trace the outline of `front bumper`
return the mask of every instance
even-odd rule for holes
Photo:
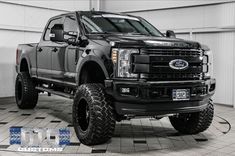
[[[195,112],[200,111],[206,107],[209,101],[210,97],[214,94],[215,90],[215,86],[216,82],[215,79],[209,79],[207,80],[174,81],[147,81],[141,80],[137,81],[129,80],[106,80],[105,83],[106,93],[113,97],[114,101],[114,105],[116,112],[120,115],[142,115],[146,116],[178,113]],[[186,101],[172,101],[172,89],[190,89],[190,100]]]

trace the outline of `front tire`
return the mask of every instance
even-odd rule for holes
[[[35,88],[35,84],[30,76],[27,72],[22,72],[17,75],[15,86],[15,97],[17,105],[20,109],[32,109],[36,106],[38,99],[38,92]]]
[[[79,87],[76,93],[73,106],[73,123],[75,130],[77,136],[81,143],[85,144],[86,145],[94,145],[104,143],[108,141],[112,136],[113,133],[115,129],[115,122],[116,124],[114,110],[108,97],[104,90],[103,86],[100,84],[84,84]]]
[[[191,113],[181,113],[177,115],[173,116],[170,116],[169,118],[172,125],[177,131],[183,134],[196,134],[204,131],[207,129],[208,129],[212,122],[214,113],[214,109],[212,100],[210,100],[206,108],[203,110],[199,112]]]

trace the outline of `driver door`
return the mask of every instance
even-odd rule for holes
[[[52,55],[52,78],[55,79],[67,82],[74,83],[75,83],[76,69],[76,58],[78,55],[78,51],[79,47],[78,46],[68,45],[68,44],[64,42],[62,43],[53,43],[55,44],[51,47]],[[76,32],[78,35],[78,25],[75,16],[72,14],[70,15],[65,16],[63,25],[65,34],[67,32]],[[67,35],[64,35],[64,39],[66,40],[71,37]]]

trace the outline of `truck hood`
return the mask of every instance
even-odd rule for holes
[[[150,36],[136,35],[103,35],[103,38],[113,46],[118,47],[147,47],[152,48],[150,47],[167,48],[176,48],[197,49],[201,48],[201,45],[197,42],[184,40],[182,39],[175,38],[157,37]]]

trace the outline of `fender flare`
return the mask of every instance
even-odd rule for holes
[[[109,79],[109,75],[104,64],[101,59],[97,58],[97,56],[94,56],[90,55],[88,56],[87,56],[79,61],[78,60],[76,71],[76,81],[77,85],[79,85],[80,79],[80,75],[81,71],[85,64],[89,62],[93,62],[97,63],[102,70],[104,74],[106,79]]]

